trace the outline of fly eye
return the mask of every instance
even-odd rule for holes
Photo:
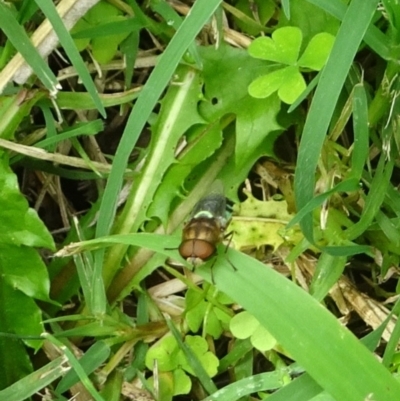
[[[211,257],[215,252],[215,246],[207,241],[202,240],[190,239],[192,240],[187,240],[182,243],[179,248],[179,252],[182,257],[186,259],[189,258],[198,258],[202,260],[205,260]]]

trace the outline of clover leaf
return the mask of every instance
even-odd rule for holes
[[[187,373],[194,375],[194,373],[183,351],[179,346],[175,338],[171,335],[167,335],[151,347],[147,352],[145,362],[148,369],[152,370],[156,359],[159,372],[173,372],[172,376],[169,375],[168,378],[173,381],[173,389],[172,391],[174,395],[189,393],[191,385],[191,381]],[[216,375],[218,370],[219,360],[212,352],[208,351],[208,343],[203,337],[197,336],[192,336],[186,335],[185,342],[191,349],[209,376],[212,377]]]
[[[320,71],[325,64],[332,48],[334,40],[334,36],[326,32],[317,34],[311,39],[300,58],[299,57],[303,38],[301,30],[296,27],[285,27],[275,30],[271,37],[260,37],[255,39],[248,48],[249,53],[252,57],[277,63],[278,69],[257,78],[249,85],[248,90],[250,95],[256,98],[265,98],[277,92],[280,100],[288,104],[293,104],[295,101],[306,88],[306,83],[301,73],[301,69]]]
[[[274,337],[260,324],[256,318],[246,311],[244,311],[234,316],[231,320],[230,325],[230,329],[232,333],[236,338],[241,339],[245,339],[250,337],[250,340],[253,346],[260,351],[263,352],[270,350],[275,347],[277,343]]]

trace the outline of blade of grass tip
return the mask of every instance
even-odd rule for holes
[[[307,204],[313,197],[315,182],[315,173],[321,150],[334,109],[353,60],[376,9],[378,0],[353,0],[350,4],[344,17],[326,65],[322,71],[319,83],[316,90],[304,128],[298,154],[297,164],[295,173],[294,186],[297,206],[299,210]],[[305,237],[313,243],[313,222],[311,213],[309,213],[300,224]]]
[[[381,57],[386,60],[389,60],[391,56],[390,53],[389,41],[385,34],[376,27],[374,25],[370,25],[367,30],[364,39],[365,43]],[[307,0],[308,2],[317,6],[339,20],[342,20],[346,12],[346,5],[342,1],[338,0]]]
[[[214,383],[209,376],[195,354],[194,354],[192,350],[187,344],[182,341],[181,334],[176,328],[172,320],[168,319],[167,318],[166,322],[170,330],[177,342],[180,348],[183,352],[191,368],[192,368],[196,378],[197,378],[205,390],[208,394],[212,394],[216,392],[217,388]]]
[[[178,29],[164,52],[160,57],[157,64],[142,90],[130,115],[115,156],[112,168],[103,196],[99,212],[98,223],[96,227],[96,237],[106,236],[109,232],[116,212],[117,197],[122,186],[124,171],[130,155],[145,124],[163,91],[168,84],[180,60],[189,46],[223,0],[196,0],[190,12]],[[104,250],[95,252],[95,267],[97,274],[101,274],[104,255]]]
[[[343,272],[347,259],[346,257],[339,257],[330,255],[326,253],[322,253],[319,258],[312,280],[310,287],[310,292],[316,300],[321,301],[325,298],[329,291],[332,287],[337,281]]]
[[[363,169],[368,156],[369,146],[368,112],[368,103],[365,89],[363,84],[359,84],[354,87],[353,98],[353,121],[354,141],[354,145],[351,162],[351,171],[350,176],[360,180],[362,175]]]
[[[9,7],[4,3],[0,1],[0,25],[1,29],[5,34],[13,45],[26,61],[43,84],[49,91],[50,93],[54,95],[60,87],[55,76],[49,67],[32,44],[28,36],[23,28],[16,20]],[[0,94],[6,85],[12,77],[15,71],[9,71],[10,76],[6,76],[8,71],[6,66],[2,72],[3,78],[0,82]]]
[[[83,84],[92,98],[97,109],[104,118],[106,117],[106,111],[101,101],[94,83],[86,66],[80,55],[70,34],[59,15],[55,6],[52,0],[35,0],[43,13],[50,22],[60,42],[67,54],[71,62],[75,68]]]

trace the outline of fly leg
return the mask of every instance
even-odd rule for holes
[[[234,233],[232,230],[231,232],[227,233],[223,238],[224,240],[228,240],[228,242],[225,248],[225,251],[226,259],[231,266],[234,271],[237,271],[237,269],[229,259],[227,255],[227,252],[233,237]]]

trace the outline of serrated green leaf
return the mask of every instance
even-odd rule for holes
[[[195,137],[191,144],[189,141],[187,149],[182,155],[180,160],[173,164],[171,166],[166,173],[154,197],[155,201],[151,205],[148,212],[148,217],[152,217],[157,216],[166,226],[171,207],[171,203],[175,197],[179,197],[183,196],[182,191],[182,184],[195,167],[204,160],[211,156],[220,146],[222,142],[222,132],[218,124],[204,125],[202,124],[189,129],[188,135],[193,133]],[[191,115],[188,109],[187,111],[187,115]]]
[[[276,62],[287,65],[295,65],[298,59],[302,40],[302,33],[300,29],[296,27],[283,27],[275,30],[270,38],[268,37],[261,37],[254,40],[250,45],[248,49],[250,55],[253,57],[265,60]]]
[[[314,36],[309,43],[304,52],[298,61],[297,65],[304,68],[308,68],[313,70],[320,71],[325,64],[328,58],[334,42],[335,38],[334,36],[326,32],[322,32]]]
[[[234,172],[230,166],[226,166],[233,178],[247,172],[249,167],[257,157],[254,152],[268,154],[268,147],[265,143],[272,132],[281,129],[276,120],[276,116],[280,108],[280,103],[278,98],[264,99],[256,99],[249,95],[248,86],[255,77],[269,70],[265,66],[265,62],[250,57],[246,51],[222,46],[217,50],[213,47],[201,49],[200,53],[203,57],[204,61],[203,73],[205,85],[205,99],[199,106],[200,113],[207,121],[214,121],[228,114],[236,114],[236,143],[235,147]],[[241,181],[236,178],[235,185]],[[270,138],[272,144],[274,139]]]

